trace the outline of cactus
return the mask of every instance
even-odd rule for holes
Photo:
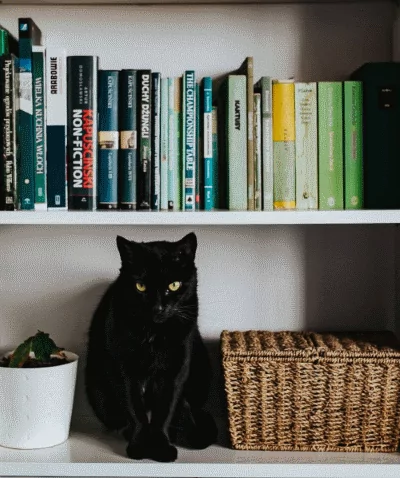
[[[31,352],[35,353],[34,354],[35,361],[40,362],[50,362],[51,358],[51,355],[55,355],[64,360],[63,348],[58,347],[48,334],[41,331],[37,331],[36,335],[30,337],[18,346],[10,357],[8,367],[19,368],[23,367],[26,362],[30,359]]]

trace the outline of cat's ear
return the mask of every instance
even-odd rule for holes
[[[116,239],[117,245],[118,250],[121,258],[122,263],[128,263],[132,262],[133,254],[133,241],[130,241],[121,236],[118,235]]]
[[[193,260],[194,260],[197,248],[197,239],[196,235],[192,232],[185,236],[179,241],[177,243],[178,252],[180,255],[184,255],[189,257]]]

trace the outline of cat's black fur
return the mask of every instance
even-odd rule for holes
[[[127,455],[135,459],[149,458],[159,461],[174,461],[177,457],[176,443],[178,439],[176,431],[183,422],[188,446],[199,449],[204,448],[216,441],[217,431],[212,417],[203,409],[208,396],[210,381],[210,367],[206,350],[198,329],[197,270],[195,264],[197,241],[195,234],[191,233],[176,242],[163,241],[140,243],[117,237],[117,244],[121,259],[120,274],[107,290],[95,311],[89,331],[88,352],[85,373],[86,390],[89,402],[98,418],[109,430],[122,430],[128,442]],[[169,291],[168,284],[181,281],[181,288],[175,292]],[[146,292],[139,292],[135,285],[138,281],[146,286]]]

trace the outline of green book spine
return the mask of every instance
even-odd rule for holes
[[[32,46],[32,53],[33,81],[33,115],[35,135],[34,151],[35,185],[35,210],[47,210],[47,187],[46,180],[47,176],[46,157],[47,153],[46,130],[46,106],[45,102],[46,98],[45,91],[46,91],[45,76],[45,59],[46,51],[44,46]]]
[[[218,129],[218,107],[213,105],[212,110],[212,171],[212,196],[213,210],[219,209],[219,188],[218,186],[219,182],[218,177],[219,169],[219,165],[218,161],[219,155]]]
[[[345,209],[362,209],[364,205],[363,202],[363,130],[362,126],[363,122],[363,111],[362,104],[363,100],[362,89],[362,82],[356,81],[345,81],[344,84],[344,193]]]
[[[255,211],[262,211],[262,148],[261,133],[262,129],[261,120],[261,93],[255,93],[254,96],[254,157],[255,175],[254,173],[255,181],[255,185],[254,189],[255,193]]]
[[[18,199],[19,209],[32,210],[35,208],[35,176],[34,153],[35,133],[33,119],[33,96],[32,73],[32,45],[40,45],[41,41],[41,32],[31,18],[18,18],[19,30],[19,108],[17,117],[18,131],[18,157],[17,164],[18,170],[17,174],[18,178]]]
[[[309,210],[318,209],[318,149],[317,126],[317,85],[314,81],[313,83],[295,83],[295,96],[296,144],[296,208],[300,210]]]
[[[168,210],[168,140],[169,136],[168,119],[168,78],[162,78],[161,83],[161,142],[160,146],[161,150],[160,153],[161,157],[160,172],[160,202],[161,210],[165,211]]]
[[[343,82],[318,82],[318,120],[319,184],[319,208],[322,210],[340,210],[344,208],[343,177],[343,96],[342,90],[343,86]]]
[[[247,170],[247,117],[247,100],[246,75],[228,75],[228,97],[227,110],[228,114],[227,121],[228,132],[226,140],[228,175],[228,204],[229,210],[244,211],[248,209],[247,182],[248,177]],[[255,164],[253,159],[250,164]],[[254,180],[254,173],[251,175]]]
[[[273,211],[273,149],[272,126],[272,81],[271,77],[261,77],[255,85],[254,91],[261,93],[262,125],[262,132],[261,136],[262,142],[262,195],[263,193],[262,207],[264,211]]]

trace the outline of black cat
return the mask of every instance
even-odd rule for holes
[[[95,311],[89,331],[88,352],[85,372],[86,390],[89,402],[100,421],[110,430],[122,430],[128,442],[127,455],[135,459],[148,458],[159,461],[174,461],[177,457],[177,449],[172,443],[177,444],[180,428],[184,430],[188,447],[199,449],[205,448],[216,441],[217,430],[211,415],[203,409],[208,396],[211,372],[207,352],[198,329],[197,270],[195,264],[197,241],[195,234],[190,233],[178,242],[163,241],[140,243],[117,237],[117,244],[121,259],[120,274],[106,292]]]

